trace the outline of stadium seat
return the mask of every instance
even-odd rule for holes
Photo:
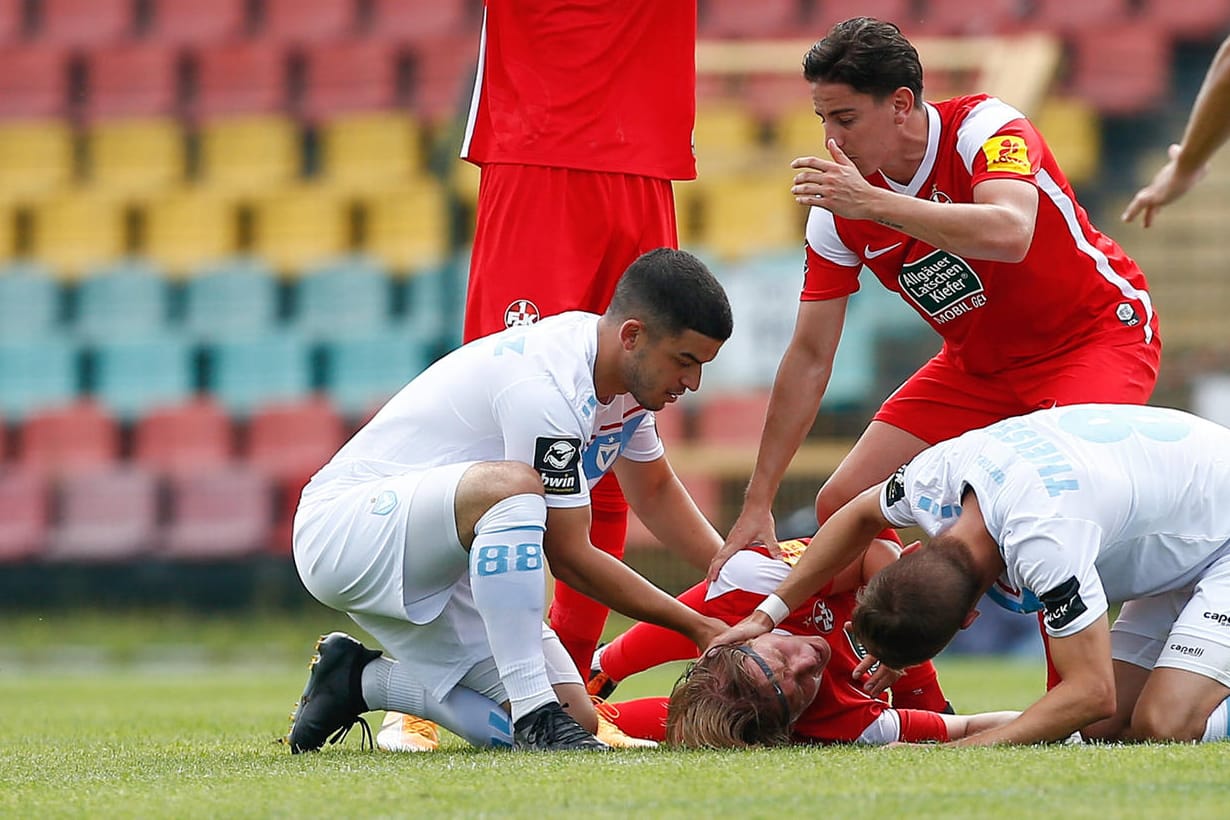
[[[299,175],[301,167],[299,131],[294,122],[281,116],[248,116],[208,122],[201,128],[201,182],[208,187],[235,193],[256,193],[289,183]]]
[[[39,0],[40,22],[36,37],[42,41],[78,48],[87,48],[117,42],[133,34],[135,27],[134,4],[129,0]]]
[[[326,342],[323,348],[325,389],[333,404],[347,419],[358,420],[389,399],[430,364],[430,350],[425,341],[407,332],[399,332],[388,329],[378,330],[373,328],[363,335],[336,339]]]
[[[473,35],[453,38],[440,37],[422,41],[413,46],[413,84],[411,110],[423,121],[435,124],[443,123],[458,116],[467,110],[474,82],[478,50],[477,30]]]
[[[745,175],[716,178],[712,181],[698,183],[703,195],[701,232],[697,238],[701,247],[725,259],[737,259],[761,252],[796,246],[804,235],[805,210],[794,201],[789,190],[789,172],[787,168],[780,179],[772,175]]]
[[[172,47],[158,42],[139,41],[121,43],[94,48],[86,55],[86,93],[82,112],[87,120],[115,117],[144,117],[169,116],[175,112],[178,101],[178,55]]]
[[[799,110],[810,112],[811,108],[809,84],[802,78],[801,69],[788,72],[751,73],[743,76],[738,95],[740,103],[758,123],[771,123],[790,113]]]
[[[263,0],[263,18],[260,35],[265,38],[296,45],[310,44],[344,37],[354,32],[357,24],[355,0]]]
[[[698,104],[693,137],[699,178],[703,180],[714,174],[727,174],[744,165],[759,148],[760,125],[745,106],[734,100]]]
[[[123,464],[102,470],[63,476],[58,484],[59,518],[51,531],[45,557],[50,560],[97,563],[127,560],[141,555],[153,548],[156,542],[158,514],[158,485],[154,475],[133,465]]]
[[[208,342],[263,336],[276,326],[278,314],[278,285],[273,272],[264,262],[253,258],[234,258],[214,262],[196,270],[193,276],[185,282],[183,327],[188,334],[199,341]]]
[[[422,128],[413,117],[401,110],[341,115],[330,118],[321,125],[322,177],[335,189],[349,191],[368,191],[414,179],[425,167],[420,146]]]
[[[191,62],[193,79],[188,106],[189,113],[200,119],[207,120],[217,117],[277,113],[285,108],[287,93],[287,55],[282,45],[264,40],[242,40],[203,46],[194,52]]]
[[[0,564],[18,562],[37,556],[45,548],[50,523],[50,485],[46,477],[36,472],[11,469],[0,470]]]
[[[805,21],[803,30],[807,32],[805,39],[820,40],[831,26],[838,22],[853,17],[866,16],[897,23],[909,37],[916,20],[913,11],[913,0],[821,0],[812,5],[810,13],[805,12]]]
[[[27,6],[24,0],[0,0],[0,43],[8,44],[20,38],[25,32],[25,10]]]
[[[987,35],[1008,32],[1018,29],[1021,24],[1022,5],[1020,0],[926,0],[923,11],[910,32],[928,36]]]
[[[184,137],[178,124],[170,118],[115,120],[97,123],[90,128],[87,135],[89,179],[91,185],[104,192],[120,196],[155,193],[171,188],[184,180],[186,174]]]
[[[464,36],[478,31],[479,21],[473,12],[478,5],[470,0],[372,0],[364,34],[368,37],[387,39],[405,43],[417,43]]]
[[[311,348],[298,334],[270,330],[265,335],[248,338],[227,338],[216,340],[206,348],[207,387],[233,417],[244,418],[260,406],[273,402],[298,400],[309,394],[312,386],[311,365]]]
[[[391,270],[403,274],[440,264],[447,256],[450,231],[450,217],[446,191],[433,177],[421,176],[410,182],[370,193],[360,199],[362,234],[360,242],[362,248]]]
[[[121,339],[143,339],[158,335],[167,327],[170,297],[167,281],[158,269],[141,260],[132,259],[92,268],[76,287],[76,310],[71,327],[80,338],[93,342]]]
[[[1096,112],[1090,103],[1076,98],[1053,94],[1044,100],[1039,111],[1032,119],[1045,138],[1069,182],[1079,188],[1082,184],[1094,182],[1100,169],[1101,155],[1101,124]]]
[[[800,20],[801,4],[799,0],[761,0],[752,4],[744,0],[707,0],[699,5],[698,35],[702,37],[721,38],[783,38],[797,35]]]
[[[105,261],[119,258],[126,253],[126,215],[124,205],[111,196],[88,191],[72,191],[55,195],[39,202],[32,208],[31,246],[32,256],[51,270],[57,278],[72,280]]]
[[[314,122],[341,113],[359,111],[377,111],[394,107],[397,101],[397,54],[391,44],[365,39],[350,39],[317,43],[305,50],[305,82],[299,108],[300,115]]]
[[[1033,0],[1031,13],[1028,19],[1032,25],[1065,35],[1084,30],[1092,36],[1106,37],[1113,28],[1129,20],[1132,14],[1132,0],[1083,0],[1077,3],[1070,0]]]
[[[466,280],[468,273],[468,260],[451,259],[443,263],[413,272],[405,281],[405,311],[401,320],[407,332],[418,339],[433,340],[444,348],[436,351],[441,353],[460,344],[463,321]]]
[[[242,454],[245,460],[264,474],[280,482],[307,479],[327,462],[344,442],[345,430],[343,419],[330,402],[321,397],[266,404],[254,412],[248,422]]]
[[[0,412],[9,421],[20,421],[49,409],[69,403],[76,399],[81,388],[80,354],[77,345],[62,335],[47,335],[21,339],[7,339],[0,342]]]
[[[1090,103],[1100,113],[1106,115],[1134,115],[1150,111],[1165,101],[1170,89],[1172,69],[1170,43],[1165,33],[1148,22],[1092,27],[1073,35],[1074,57],[1067,92]]]
[[[244,464],[238,463],[180,473],[171,478],[169,484],[170,520],[162,534],[160,555],[184,560],[205,561],[239,558],[262,551],[267,547],[273,520],[273,488],[268,477]]]
[[[143,242],[139,251],[173,278],[184,277],[207,261],[226,257],[235,253],[238,246],[239,206],[236,198],[224,191],[204,186],[174,186],[143,202],[144,223]]]
[[[130,423],[157,407],[184,402],[194,393],[194,351],[184,337],[175,333],[163,333],[145,338],[107,338],[94,343],[91,352],[93,367],[92,394],[108,411],[122,422]]]
[[[69,79],[69,54],[62,46],[39,42],[4,43],[0,51],[0,119],[33,118],[50,118],[63,116],[67,110]]]
[[[30,120],[30,121],[0,123],[0,199],[7,201],[37,198],[66,186],[74,175],[74,141],[72,132],[67,123],[58,121]],[[5,49],[0,48],[0,86],[3,84],[3,65]],[[0,102],[4,99],[4,89],[0,87]]]
[[[97,403],[89,400],[79,400],[34,413],[24,420],[17,429],[15,461],[18,466],[52,475],[77,474],[108,468],[118,460],[120,452],[120,430],[117,421]]]
[[[62,290],[44,267],[28,262],[16,261],[0,264],[0,341],[33,341],[50,336],[57,331],[61,313]]]
[[[773,123],[773,137],[771,143],[777,156],[790,160],[802,156],[815,156],[828,159],[829,155],[825,146],[826,134],[822,121],[815,114],[810,105],[805,103],[786,110]]]
[[[193,47],[238,39],[246,30],[248,0],[210,0],[206,3],[199,0],[153,0],[150,23],[145,35],[150,39],[170,45]]]
[[[306,269],[295,284],[293,325],[298,332],[311,341],[329,340],[365,335],[385,330],[389,323],[393,292],[392,283],[383,268],[371,260],[363,257],[341,257],[330,261],[313,265]]]
[[[721,393],[707,396],[700,403],[696,422],[698,443],[705,444],[744,445],[753,446],[758,444],[764,425],[769,396],[768,391],[757,391]]]
[[[230,462],[234,451],[234,433],[230,418],[220,404],[211,397],[199,397],[182,403],[156,408],[138,418],[133,427],[133,460],[141,466],[161,475],[179,475],[213,470]]]
[[[254,202],[255,222],[253,251],[282,274],[295,275],[314,262],[339,255],[347,250],[351,240],[351,228],[349,202],[328,186],[316,184],[304,184],[286,187],[266,193]]]
[[[1206,41],[1225,31],[1230,19],[1230,4],[1225,0],[1185,0],[1181,4],[1168,0],[1141,0],[1140,11],[1141,18],[1168,32],[1173,37],[1198,41]]]

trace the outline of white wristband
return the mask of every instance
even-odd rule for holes
[[[770,618],[774,627],[778,626],[790,614],[790,609],[782,599],[776,594],[770,594],[757,606],[755,611],[761,612]]]

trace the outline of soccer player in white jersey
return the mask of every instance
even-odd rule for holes
[[[388,709],[432,719],[476,745],[545,749],[605,749],[591,734],[597,721],[577,670],[543,620],[546,563],[557,578],[621,613],[681,631],[702,646],[725,625],[699,615],[589,543],[589,487],[611,468],[618,474],[632,508],[658,538],[703,569],[722,542],[687,494],[665,458],[652,413],[700,385],[701,372],[733,330],[729,302],[719,283],[699,260],[685,252],[662,248],[640,256],[625,272],[604,315],[571,312],[476,340],[443,358],[407,385],[316,474],[303,492],[294,526],[294,559],[305,588],[322,603],[345,613],[382,644],[390,658],[339,632],[322,638],[287,739],[294,752],[319,749],[330,737],[341,738],[368,709]]]
[[[826,522],[789,576],[753,615],[716,640],[742,639],[772,629],[781,610],[797,604],[857,555],[879,528],[917,525],[931,536],[929,544],[886,568],[868,582],[853,616],[853,628],[869,652],[886,667],[899,669],[935,656],[974,615],[978,598],[992,589],[1040,604],[1061,682],[1009,724],[959,741],[963,745],[1054,741],[1080,728],[1090,740],[1219,740],[1227,737],[1227,698],[1230,694],[1230,505],[1230,430],[1179,410],[1121,405],[1077,405],[1047,409],[994,424],[925,450],[886,481],[858,496]],[[1125,602],[1113,626],[1107,624],[1108,603]],[[868,683],[873,690],[893,676],[887,669]]]

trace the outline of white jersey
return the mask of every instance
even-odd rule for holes
[[[1047,409],[972,431],[922,452],[885,483],[880,498],[882,511],[894,526],[918,525],[931,536],[943,531],[957,519],[966,486],[975,491],[987,529],[999,547],[1007,568],[992,590],[1028,609],[1032,590],[1044,610],[1047,633],[1059,638],[1077,633],[1104,615],[1110,602],[1122,602],[1190,586],[1215,561],[1230,552],[1230,499],[1230,430],[1179,410],[1125,405],[1076,405]]]
[[[652,415],[629,394],[619,394],[607,405],[597,401],[593,371],[597,350],[597,315],[570,311],[524,327],[515,327],[467,344],[438,361],[403,388],[315,475],[304,492],[304,499],[376,478],[460,462],[508,460],[534,465],[542,477],[548,507],[577,507],[589,504],[589,488],[622,456],[635,461],[651,461],[664,455]]]

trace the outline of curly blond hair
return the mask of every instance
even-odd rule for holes
[[[779,691],[769,688],[750,671],[746,662],[750,654],[756,658],[744,644],[729,644],[712,648],[688,668],[674,686],[669,700],[666,733],[667,742],[672,745],[696,748],[743,748],[753,746],[778,746],[790,743],[793,722]]]

